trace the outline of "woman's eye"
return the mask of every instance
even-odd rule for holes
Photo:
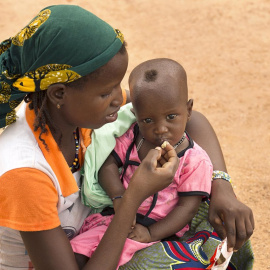
[[[104,98],[109,97],[111,95],[111,91],[110,93],[102,94],[101,97]]]
[[[147,118],[142,121],[145,123],[151,123],[153,121],[149,118]]]
[[[168,120],[171,120],[175,118],[176,116],[176,114],[169,114],[167,117]]]

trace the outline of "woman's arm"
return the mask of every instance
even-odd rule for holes
[[[214,170],[219,170],[227,172],[227,170],[225,162],[221,148],[217,137],[211,125],[204,115],[196,111],[193,111],[190,120],[187,124],[186,130],[190,134],[191,138],[203,148],[207,153],[210,158],[213,165]]]
[[[209,212],[209,220],[212,225],[220,237],[223,239],[227,236],[228,240],[228,249],[238,250],[252,234],[254,229],[254,220],[252,210],[241,202],[237,200],[230,183],[222,179],[215,179],[212,184],[211,198]],[[213,164],[213,169],[216,170],[227,171],[224,159],[220,145],[216,135],[209,121],[199,112],[193,111],[192,116],[187,126],[187,131],[191,136],[208,154]]]
[[[121,202],[120,206],[94,254],[83,269],[108,270],[112,270],[116,269],[117,264],[132,223],[137,210],[142,201],[146,198],[164,188],[170,184],[177,169],[179,161],[172,146],[168,145],[165,151],[160,149],[156,150],[151,150],[133,175],[131,183],[125,192]],[[37,232],[21,232],[21,235],[31,259],[36,269],[47,270],[69,270],[78,269],[75,258],[68,239],[61,227],[50,230]],[[157,162],[161,155],[161,150],[167,161],[161,168],[157,168]]]

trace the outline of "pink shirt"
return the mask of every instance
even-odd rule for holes
[[[209,196],[211,188],[211,180],[213,168],[209,157],[203,149],[189,138],[189,147],[177,154],[181,162],[173,180],[172,184],[158,193],[158,198],[155,207],[149,215],[149,217],[157,221],[162,219],[176,206],[181,195],[199,195],[207,197]],[[120,137],[116,139],[116,145],[114,150],[124,165],[127,150],[133,140],[134,136],[133,130],[135,124],[133,124],[127,132]],[[123,179],[123,184],[126,189],[132,176],[137,168],[137,165],[129,165]],[[138,213],[145,215],[149,209],[153,199],[153,195],[144,201],[138,209]],[[135,144],[130,154],[130,160],[141,163],[136,148]]]

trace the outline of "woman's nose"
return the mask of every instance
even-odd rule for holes
[[[119,84],[119,87],[114,88],[113,93],[112,91],[113,98],[111,104],[111,105],[116,107],[121,105],[123,103],[123,99],[122,90],[121,86]]]

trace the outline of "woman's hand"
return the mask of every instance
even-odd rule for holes
[[[253,232],[254,228],[254,220],[252,210],[237,199],[232,190],[231,184],[221,179],[217,179],[213,181],[212,188],[211,198],[209,212],[209,220],[211,224],[214,228],[218,235],[223,239],[227,236],[228,242],[228,251],[236,251],[249,239]]]
[[[164,149],[158,147],[149,151],[149,152],[135,172],[132,177],[129,185],[124,195],[128,194],[136,199],[139,205],[143,200],[157,192],[167,187],[172,181],[177,169],[179,164],[179,160],[177,156],[176,152],[172,146],[168,143]],[[162,166],[160,168],[158,165],[159,162]]]

